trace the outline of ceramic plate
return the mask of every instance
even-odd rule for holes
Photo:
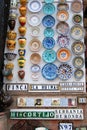
[[[32,14],[28,20],[28,23],[32,26],[37,26],[41,23],[41,19],[40,19],[39,15],[35,14]]]
[[[75,57],[73,60],[73,63],[74,67],[78,68],[82,68],[84,64],[84,60],[81,56],[77,56],[79,57]]]
[[[55,1],[53,0],[44,0],[46,4],[47,3],[53,3]]]
[[[75,14],[73,17],[73,22],[76,24],[80,24],[82,21],[82,16],[79,14]]]
[[[31,68],[31,72],[34,73],[36,73],[40,71],[40,66],[38,65],[33,65]]]
[[[48,27],[53,27],[55,24],[55,18],[54,17],[50,15],[48,15],[44,16],[44,18],[42,20],[42,22],[43,26]]]
[[[28,7],[29,11],[34,12],[34,13],[39,12],[42,8],[42,2],[38,0],[29,0]]]
[[[53,79],[57,78],[58,75],[57,72],[58,69],[56,65],[51,63],[49,65],[49,63],[45,65],[44,65],[42,69],[42,74],[45,79],[50,80],[55,80]]]
[[[70,79],[73,73],[73,68],[68,64],[61,64],[58,69],[58,77],[62,80],[66,80]]]
[[[58,36],[57,44],[58,43],[60,47],[65,47],[69,46],[70,42],[70,38],[69,40],[68,36],[65,36],[62,35]]]
[[[69,15],[67,11],[65,10],[62,10],[58,11],[57,15],[57,19],[60,21],[64,21],[68,20]]]
[[[72,45],[72,50],[74,54],[79,55],[83,54],[83,53],[85,50],[85,46],[83,42],[81,41],[75,41]]]
[[[82,8],[82,4],[81,1],[78,0],[74,0],[71,5],[71,10],[76,13],[77,13],[81,12],[83,7]]]
[[[65,62],[69,61],[71,57],[71,53],[69,49],[65,48],[60,48],[57,52],[57,59],[61,62]]]
[[[68,10],[69,9],[69,5],[65,3],[60,3],[57,5],[57,9],[60,10]]]
[[[45,50],[42,55],[43,60],[47,63],[53,63],[56,59],[56,52],[53,50]]]
[[[55,11],[55,6],[53,4],[49,3],[47,5],[46,3],[43,7],[43,10],[44,14],[48,15],[52,15]]]
[[[44,31],[44,36],[47,37],[53,37],[54,35],[54,30],[51,28],[46,28]]]
[[[33,81],[38,81],[39,77],[40,79],[40,74],[38,73],[32,73],[31,76]]]
[[[30,60],[32,64],[39,64],[41,60],[41,56],[37,53],[33,53],[32,55],[31,53]]]
[[[74,73],[74,76],[76,80],[81,80],[84,74],[83,70],[81,69],[76,69]]]
[[[43,45],[46,49],[52,49],[53,48],[55,44],[55,40],[51,37],[46,37],[46,39],[45,37],[42,43]]]
[[[56,29],[59,34],[66,35],[69,33],[69,25],[65,22],[59,22],[56,27]]]
[[[70,31],[71,35],[71,37],[76,40],[80,40],[80,39],[84,38],[85,32],[84,28],[82,26],[78,25],[74,25],[71,29],[71,33]]]
[[[41,47],[41,42],[37,39],[33,39],[30,41],[30,45],[29,43],[31,51],[39,51]]]
[[[33,27],[31,30],[31,36],[35,37],[39,36],[40,32],[40,29],[37,27]]]

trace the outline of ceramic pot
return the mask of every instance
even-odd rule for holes
[[[11,53],[7,52],[9,53],[4,53],[6,59],[10,61],[14,60],[16,58],[17,54],[15,53]]]
[[[20,57],[21,57],[25,56],[26,50],[24,48],[20,48],[19,50],[18,48],[18,53]]]
[[[19,39],[18,37],[18,42],[21,48],[24,48],[26,44],[26,38],[24,37],[20,37]]]
[[[20,25],[23,26],[26,24],[26,17],[24,16],[19,16],[19,19],[18,17]]]
[[[9,19],[8,22],[9,27],[12,31],[15,27],[15,23],[16,23],[14,19]]]
[[[17,1],[18,0],[11,0],[10,4],[10,8],[15,9],[16,9],[18,4]]]
[[[20,4],[24,6],[27,4],[27,0],[20,0]]]
[[[12,69],[14,68],[14,64],[12,63],[8,63],[5,65],[5,69],[13,70]]]
[[[21,36],[24,36],[26,33],[26,27],[22,26],[21,25],[18,29]]]
[[[4,69],[6,70],[2,70],[2,72],[3,76],[9,76],[12,72],[12,70],[8,69]]]
[[[15,9],[10,9],[9,14],[9,19],[14,19],[14,21],[17,17],[17,13]]]
[[[12,31],[8,31],[7,34],[7,38],[10,40],[15,40],[17,35],[17,33],[15,31],[11,30]]]
[[[25,73],[25,71],[24,70],[20,70],[19,72],[18,70],[18,75],[20,79],[24,79]]]
[[[14,50],[16,45],[16,41],[14,40],[8,40],[6,41],[7,47],[9,50]]]
[[[6,76],[7,81],[8,80],[12,80],[13,78],[13,74],[11,73],[10,75]]]
[[[20,6],[19,9],[20,14],[23,16],[25,16],[27,11],[27,7],[25,6]]]
[[[23,68],[25,64],[26,60],[23,58],[19,58],[18,60],[18,64],[20,68]]]

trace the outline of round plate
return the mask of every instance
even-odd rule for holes
[[[57,78],[58,75],[57,72],[58,69],[56,65],[51,63],[49,65],[49,63],[45,65],[44,65],[42,69],[42,74],[45,79],[50,80],[55,80],[53,79]]]
[[[32,80],[37,81],[38,81],[39,77],[40,79],[40,74],[38,73],[33,73],[31,74]]]
[[[82,4],[81,1],[78,0],[74,0],[71,5],[71,10],[76,13],[77,13],[81,12],[83,7],[82,8]]]
[[[48,27],[53,27],[55,24],[55,18],[54,17],[50,15],[48,15],[44,16],[44,18],[42,20],[42,22],[43,26]]]
[[[64,21],[68,20],[69,15],[67,11],[65,10],[62,10],[58,11],[57,15],[57,19],[60,21]]]
[[[62,80],[66,80],[70,79],[73,73],[73,69],[70,65],[66,64],[61,64],[58,69],[58,77]]]
[[[80,39],[84,38],[85,32],[84,28],[82,26],[78,25],[74,25],[71,29],[71,33],[70,31],[71,35],[71,37],[76,40],[80,40]]]
[[[74,73],[74,76],[76,80],[81,80],[84,74],[83,70],[81,69],[76,69]]]
[[[43,7],[43,10],[44,14],[48,15],[52,15],[55,11],[55,6],[53,4],[49,3],[47,5],[46,3]]]
[[[66,62],[70,60],[71,55],[70,50],[69,50],[66,48],[62,48],[58,50],[57,53],[57,59],[61,62]]]
[[[59,34],[66,35],[69,33],[69,25],[65,22],[59,22],[56,27],[56,29]]]
[[[32,73],[36,73],[40,71],[40,66],[38,65],[33,65],[31,68]]]
[[[57,41],[60,46],[61,47],[65,47],[69,46],[70,42],[69,43],[70,39],[66,36],[61,35],[59,36],[58,37],[58,41]]]
[[[47,37],[53,37],[54,35],[54,30],[51,28],[46,28],[44,31],[44,36]]]
[[[72,45],[72,50],[74,54],[79,55],[83,54],[83,53],[85,50],[85,46],[83,42],[81,41],[75,41]]]
[[[43,59],[46,63],[53,63],[56,59],[56,52],[53,50],[45,50],[42,55]]]
[[[57,9],[60,10],[68,10],[69,9],[69,5],[65,3],[60,3],[57,5]]]
[[[53,0],[44,0],[46,4],[47,3],[53,3],[55,1]]]
[[[38,0],[29,0],[28,7],[29,11],[34,12],[34,13],[39,12],[42,8],[42,2]]]
[[[76,24],[80,24],[82,21],[82,16],[79,14],[75,14],[73,17],[73,22]]]
[[[30,60],[32,64],[39,64],[41,60],[41,56],[37,53],[33,53],[32,55],[31,53]]]
[[[31,51],[39,51],[41,47],[41,42],[37,39],[32,39],[30,42],[30,47]]]
[[[39,16],[40,15],[32,14],[29,19],[28,22],[31,26],[38,26],[41,22],[41,20]]]
[[[40,29],[37,27],[33,27],[31,30],[31,36],[37,37],[37,35],[38,37],[40,33]]]
[[[45,37],[42,43],[43,45],[46,49],[52,49],[53,48],[55,44],[55,40],[51,37],[46,37],[46,39]]]
[[[82,68],[84,64],[84,60],[81,56],[77,56],[79,57],[75,57],[73,60],[73,63],[74,67],[78,68]]]

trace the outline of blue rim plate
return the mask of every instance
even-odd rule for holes
[[[44,18],[42,20],[42,22],[43,26],[48,27],[53,27],[55,24],[55,18],[54,17],[50,15],[48,15],[44,16]]]
[[[34,73],[36,73],[40,71],[40,66],[36,64],[32,66],[31,67],[31,71]]]
[[[54,30],[51,28],[46,28],[44,31],[44,36],[47,37],[53,37],[54,35]]]
[[[42,55],[43,60],[47,63],[53,63],[56,59],[56,52],[53,50],[45,50]]]
[[[52,49],[53,48],[55,44],[55,40],[51,37],[48,37],[44,38],[44,39],[42,43],[44,47],[44,48],[48,49]]]
[[[55,1],[53,0],[45,0],[45,3],[53,3]]]
[[[43,10],[44,14],[48,15],[52,15],[55,11],[55,6],[53,4],[49,3],[47,5],[46,3],[43,7]]]
[[[49,63],[51,64],[47,63],[49,64],[44,65],[42,69],[42,75],[45,79],[49,80],[53,80],[57,78],[58,76],[57,72],[58,68],[55,64]]]

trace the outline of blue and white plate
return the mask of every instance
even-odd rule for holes
[[[36,65],[31,66],[31,71],[34,73],[36,73],[40,71],[40,66],[36,64]]]
[[[48,37],[44,38],[44,39],[42,43],[44,47],[44,48],[48,49],[52,49],[53,48],[55,44],[55,40],[51,37]]]
[[[44,16],[44,18],[42,20],[42,22],[43,26],[48,27],[53,27],[55,24],[55,18],[54,17],[50,15],[48,15]]]
[[[53,50],[45,50],[42,55],[43,60],[47,63],[53,63],[56,59],[56,52]]]
[[[49,3],[47,4],[46,4],[43,6],[43,10],[44,14],[49,15],[51,15],[55,13],[55,6],[53,4]]]
[[[54,35],[54,30],[51,28],[46,28],[44,31],[44,36],[47,37],[53,37]]]
[[[47,63],[49,64],[44,65],[42,69],[42,74],[45,79],[49,80],[53,80],[57,78],[58,76],[57,72],[58,68],[55,64],[49,63],[51,64]]]

